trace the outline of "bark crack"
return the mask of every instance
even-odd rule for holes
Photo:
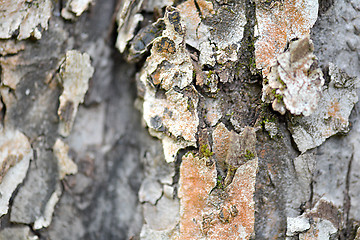
[[[174,198],[178,197],[177,194],[179,185],[178,185],[180,177],[180,168],[182,161],[183,156],[189,152],[196,150],[196,148],[191,146],[190,146],[183,149],[180,149],[177,153],[176,158],[176,162],[175,160],[174,165],[175,173],[173,177],[173,182],[172,186],[174,187]]]
[[[347,174],[346,177],[345,188],[343,204],[344,220],[343,226],[344,228],[341,235],[341,239],[350,239],[348,238],[351,234],[351,229],[352,229],[351,225],[351,221],[349,221],[349,215],[351,207],[351,200],[349,192],[350,190],[350,180],[351,176],[352,164],[354,157],[354,149],[352,149],[352,154],[349,161],[348,166]]]

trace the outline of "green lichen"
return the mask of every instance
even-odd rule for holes
[[[234,10],[227,6],[224,6],[223,9],[229,12],[229,13],[236,14],[234,11]]]
[[[277,94],[275,95],[274,95],[277,100],[279,103],[283,101],[283,95]]]
[[[195,157],[195,155],[193,151],[190,151],[186,152],[187,153],[183,156],[185,157],[189,157],[191,155],[193,157]]]
[[[281,86],[282,84],[282,88],[286,88],[286,85],[284,81],[283,81],[279,76],[277,80],[280,82]]]
[[[205,145],[201,145],[200,150],[200,151],[203,157],[204,156],[206,158],[211,158],[209,157],[213,156],[214,153],[212,151],[211,152],[209,147],[208,144],[203,144]]]
[[[248,160],[250,160],[254,158],[255,156],[253,152],[247,149],[246,152],[247,153],[243,156]]]
[[[243,64],[242,63],[238,63],[236,66],[235,70],[236,74],[236,76],[238,76],[239,77],[241,73],[241,69],[243,66]]]
[[[226,113],[226,116],[230,117],[234,115],[234,111],[230,112],[232,113]]]
[[[249,68],[256,69],[256,62],[255,57],[251,57],[249,61]]]
[[[223,177],[220,175],[218,175],[217,180],[216,188],[224,189],[225,187],[223,183],[224,181]]]
[[[262,125],[263,124],[271,122],[276,122],[276,118],[274,116],[268,117],[266,117],[264,116],[262,121]]]
[[[187,104],[187,110],[191,112],[194,111],[195,107],[192,101],[190,100],[192,99],[188,99]]]
[[[276,89],[272,89],[272,93],[275,98],[276,98],[278,102],[282,102],[283,100],[283,95],[276,93]]]
[[[255,41],[249,41],[248,43],[248,47],[251,48],[255,49],[254,42]]]

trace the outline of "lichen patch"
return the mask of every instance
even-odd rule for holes
[[[202,18],[210,17],[215,13],[213,7],[212,3],[207,1],[203,0],[196,1],[196,3],[199,7],[199,11],[195,4],[195,0],[188,0],[178,6],[179,11],[183,22],[186,27],[186,35],[185,39],[186,43],[197,49],[199,49],[201,42],[208,42],[210,35],[208,31],[201,31],[201,28],[205,28],[203,24],[201,24]]]
[[[62,83],[64,89],[59,99],[60,103],[58,113],[60,120],[59,129],[59,133],[63,136],[67,136],[69,135],[78,109],[78,105],[84,101],[84,96],[88,89],[89,80],[92,76],[94,72],[94,68],[91,66],[90,57],[86,52],[82,54],[75,50],[71,50],[66,53],[66,56],[64,62],[61,67],[60,72],[61,83]]]
[[[78,169],[76,164],[73,161],[68,155],[69,150],[69,146],[60,139],[57,139],[53,147],[54,154],[58,160],[59,178],[61,180],[67,175],[77,173]]]
[[[34,155],[30,144],[26,136],[17,130],[1,129],[0,136],[0,216],[1,216],[7,213],[9,201],[13,193],[17,187],[24,179],[26,175],[27,171],[29,167],[30,159]]]
[[[293,218],[288,218],[287,225],[287,236],[298,236],[299,239],[303,240],[308,239],[312,239],[325,240],[332,239],[339,230],[340,225],[342,221],[340,217],[341,216],[340,212],[333,204],[333,203],[323,198],[318,200],[315,206],[311,209],[307,210],[300,216]]]
[[[291,42],[288,50],[276,57],[277,62],[271,68],[268,78],[264,80],[262,100],[272,104],[273,109],[283,114],[288,110],[293,114],[308,116],[315,111],[321,96],[322,87],[324,83],[323,73],[317,66],[316,56],[313,53],[314,47],[308,35],[306,38]]]
[[[17,40],[22,40],[31,37],[38,39],[40,39],[42,35],[41,33],[42,29],[47,30],[48,26],[48,21],[51,15],[52,7],[51,0],[25,1],[27,0],[2,0],[0,6],[0,19],[7,21],[1,21],[0,26],[0,39],[7,39],[16,36]]]
[[[193,80],[193,65],[191,61],[189,53],[186,49],[184,44],[185,34],[185,29],[180,13],[176,8],[168,7],[163,20],[166,27],[163,31],[161,36],[154,39],[151,54],[148,58],[145,65],[140,74],[139,78],[141,83],[145,86],[145,90],[143,108],[143,116],[151,134],[163,140],[164,153],[167,162],[174,161],[178,150],[187,146],[196,146],[196,134],[199,122],[197,110],[199,99],[199,95],[196,89],[191,85]]]
[[[309,149],[319,146],[329,137],[339,132],[346,133],[349,129],[349,118],[351,111],[358,100],[356,90],[358,82],[357,78],[350,77],[334,65],[330,63],[329,68],[329,73],[331,80],[328,87],[324,88],[318,107],[312,115],[306,117],[304,116],[293,116],[290,118],[288,127],[300,151],[304,152]]]
[[[66,6],[62,9],[61,13],[62,17],[68,20],[73,20],[77,17],[78,17],[92,4],[92,0],[69,0],[71,1],[67,1]]]
[[[311,28],[314,24],[317,18],[318,8],[318,1],[308,0],[302,0],[296,1],[290,0],[270,1],[256,0],[256,12],[258,35],[259,39],[255,42],[255,47],[256,67],[262,70],[264,77],[267,77],[270,71],[270,67],[274,64],[277,56],[283,52],[287,44],[291,39],[298,38],[302,38],[309,34]]]

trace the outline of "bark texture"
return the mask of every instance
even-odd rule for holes
[[[0,239],[91,239],[164,239],[360,239],[360,189],[359,185],[360,151],[360,134],[358,93],[360,70],[360,2],[355,0],[271,0],[87,0],[50,1],[0,0],[0,92],[1,96],[0,161]]]

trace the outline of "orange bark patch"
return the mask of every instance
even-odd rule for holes
[[[333,101],[328,109],[328,110],[327,114],[333,118],[333,121],[336,121],[338,125],[347,125],[347,120],[343,117],[341,113],[341,109],[340,102],[338,101]],[[328,128],[328,133],[324,135],[326,135],[331,136],[332,128],[330,128],[329,130]]]
[[[160,82],[160,72],[155,72],[152,77],[153,83],[155,85],[156,85],[160,84],[161,80]]]
[[[273,175],[277,175],[278,173],[273,169],[273,165],[269,163],[267,164],[268,170],[268,172]]]
[[[258,162],[256,158],[239,167],[231,184],[220,193],[209,193],[215,187],[216,181],[216,171],[215,166],[207,167],[204,161],[196,157],[191,155],[184,157],[180,170],[180,187],[179,191],[180,203],[180,239],[202,239],[204,238],[216,240],[233,239],[249,239],[254,229],[254,204],[253,195],[255,188],[255,181]]]
[[[179,191],[180,205],[180,231],[181,239],[200,239],[203,234],[201,229],[203,218],[202,213],[206,208],[208,199],[210,192],[216,185],[216,169],[214,164],[210,167],[206,166],[205,162],[191,154],[183,158],[180,170],[180,187]]]
[[[212,1],[202,0],[197,0],[197,3],[200,9],[202,14],[205,16],[210,16],[211,14],[215,14],[215,12],[213,8],[213,6],[211,2]]]
[[[262,149],[259,154],[260,158],[264,158],[267,152],[267,150],[263,149]]]
[[[179,10],[181,14],[182,20],[189,20],[193,22],[193,25],[197,26],[200,22],[201,20],[198,13],[195,5],[194,0],[190,0],[181,4],[177,7]]]
[[[179,10],[181,14],[182,20],[191,23],[191,25],[187,25],[187,28],[191,27],[197,28],[201,21],[201,19],[198,11],[195,4],[194,0],[188,0],[176,7],[179,9]],[[204,16],[210,16],[215,13],[213,7],[212,3],[205,0],[197,0],[197,3],[199,7],[199,9]]]
[[[314,11],[310,5],[308,0],[300,0],[296,1],[290,0],[284,0],[282,6],[274,6],[271,10],[261,8],[260,3],[257,4],[257,11],[256,11],[259,33],[259,39],[255,44],[256,67],[263,70],[263,74],[266,78],[269,73],[271,65],[272,65],[278,55],[283,52],[288,41],[294,38],[302,38],[310,33],[310,29],[315,22],[317,14],[314,17]]]
[[[230,209],[228,219],[215,222],[211,230],[208,234],[209,239],[235,239],[233,240],[242,239],[249,239],[254,229],[254,224],[255,220],[254,213],[254,204],[253,196],[255,188],[255,184],[258,161],[257,158],[239,167],[231,184],[226,189],[228,195],[220,209]]]
[[[340,109],[339,102],[332,102],[328,111],[328,115],[332,117],[338,117],[337,114],[339,113]]]
[[[199,25],[201,21],[200,17],[195,5],[194,0],[190,0],[181,4],[177,7],[179,10],[181,14],[182,22],[183,20],[186,26],[186,30],[187,38],[190,34],[193,38],[196,38],[196,30]]]

